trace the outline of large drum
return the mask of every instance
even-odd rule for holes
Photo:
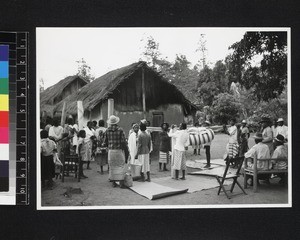
[[[213,130],[210,129],[206,129],[199,132],[189,131],[189,141],[190,145],[194,146],[199,145],[200,145],[211,142],[214,138],[214,134]]]

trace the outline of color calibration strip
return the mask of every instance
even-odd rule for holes
[[[8,126],[8,134],[7,136],[8,144],[0,146],[0,159],[9,163],[7,168],[0,167],[1,174],[3,169],[9,168],[8,174],[9,178],[8,184],[10,189],[7,193],[7,184],[5,185],[5,181],[1,181],[6,190],[0,191],[0,204],[19,205],[29,205],[29,180],[28,182],[29,165],[27,148],[28,136],[28,123],[27,119],[28,109],[27,104],[28,82],[28,32],[5,32],[0,31],[0,45],[7,46],[9,50],[7,63],[8,67],[8,81],[1,81],[0,106],[7,111],[0,111],[3,112],[7,112],[7,118],[0,116],[1,124],[2,125]],[[1,133],[1,141],[6,140],[6,135]],[[4,158],[3,151],[9,152],[9,156]],[[1,105],[8,106],[7,109]],[[5,98],[1,97],[6,94]],[[6,170],[3,174],[8,172]]]
[[[9,45],[0,45],[0,192],[9,192]]]

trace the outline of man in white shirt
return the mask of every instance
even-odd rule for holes
[[[283,118],[279,118],[277,121],[278,126],[276,128],[276,136],[273,137],[277,137],[278,134],[282,135],[284,137],[285,141],[287,141],[288,135],[288,127],[284,125],[284,121]]]
[[[179,171],[182,170],[182,177],[179,179],[185,180],[186,162],[186,158],[185,151],[189,144],[189,134],[187,130],[187,126],[186,123],[181,123],[180,130],[179,130],[172,134],[169,134],[170,137],[174,137],[176,140],[176,142],[174,146],[174,160],[173,167],[175,170],[175,180],[178,180],[179,175]]]
[[[277,159],[287,159],[288,157],[288,149],[286,144],[284,144],[285,139],[283,138],[285,137],[279,134],[278,134],[276,138],[274,140],[274,144],[275,148],[272,158]],[[282,169],[287,169],[287,162],[285,161],[277,161],[276,165],[274,160],[274,163],[272,160],[272,167],[279,170]],[[277,176],[281,178],[279,182],[281,184],[285,184],[287,181],[287,176],[285,173],[277,174]]]
[[[251,160],[248,160],[247,163],[247,167],[250,168],[254,168],[253,159],[255,157],[258,159],[267,159],[270,158],[270,154],[269,147],[265,144],[261,141],[263,141],[263,137],[261,133],[256,133],[254,137],[253,137],[255,141],[256,144],[248,151],[245,154],[245,158],[251,158]],[[257,163],[257,169],[269,169],[268,162],[266,161],[260,161],[258,160]],[[270,176],[269,174],[265,176],[260,176],[261,178],[261,180],[265,180],[268,182]],[[252,177],[250,180],[249,178],[250,183],[248,184],[252,185],[253,183]]]
[[[261,130],[263,138],[263,140],[262,142],[266,144],[269,148],[270,154],[272,154],[274,150],[273,145],[273,134],[272,130],[270,126],[271,120],[270,122],[270,118],[266,117],[262,117],[262,121],[261,119],[260,123],[262,126]]]
[[[130,163],[133,164],[135,163],[135,159],[137,158],[137,142],[138,138],[139,126],[138,124],[134,124],[132,128],[133,130],[129,136],[128,141],[128,145],[130,156]]]

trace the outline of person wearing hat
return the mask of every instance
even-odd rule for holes
[[[275,148],[272,158],[277,159],[287,159],[288,157],[288,152],[287,145],[283,144],[285,143],[285,139],[283,135],[278,134],[276,138],[274,140],[274,144]],[[287,169],[287,162],[285,161],[277,161],[277,164],[276,161],[271,161],[273,169]],[[286,174],[282,173],[283,174],[278,174],[276,175],[282,179],[278,182],[281,184],[285,184],[287,179],[287,178]]]
[[[246,120],[244,120],[241,122],[240,133],[241,131],[240,138],[240,144],[241,142],[240,151],[240,156],[244,156],[244,155],[249,149],[248,144],[248,140],[250,136],[250,132],[247,126],[247,124]]]
[[[276,128],[276,137],[279,134],[283,136],[285,140],[286,141],[287,141],[288,135],[288,127],[284,125],[284,121],[283,118],[279,118],[277,121],[278,126]]]
[[[262,133],[257,133],[253,136],[255,143],[255,145],[245,153],[245,158],[249,158],[252,160],[248,160],[247,163],[247,167],[249,168],[253,168],[253,159],[256,155],[257,159],[265,159],[266,159],[270,158],[270,154],[269,147],[264,143],[263,142],[263,137]],[[265,169],[265,170],[269,169],[269,167],[267,161],[260,161],[258,160],[257,163],[257,169]],[[269,174],[265,176],[259,176],[262,178],[259,180],[264,180],[268,181],[270,176],[269,175]],[[251,185],[253,184],[253,180],[251,177],[249,180]]]
[[[261,130],[263,138],[262,142],[266,144],[269,148],[270,154],[272,154],[274,150],[273,145],[273,134],[272,130],[270,126],[271,120],[270,122],[270,118],[266,117],[262,117],[262,120],[260,122],[261,126]]]
[[[127,154],[129,154],[128,148],[123,129],[118,126],[120,118],[112,114],[107,121],[108,127],[104,134],[103,146],[106,146],[108,149],[108,153],[109,175],[109,180],[113,183],[113,187],[117,187],[116,181],[120,181],[120,187],[124,189],[125,168],[125,164],[127,161]]]
[[[207,142],[209,143],[205,143],[203,146],[204,150],[205,148],[206,156],[207,164],[203,167],[206,168],[210,168],[211,164],[210,166],[210,161],[211,157],[210,150],[211,142]],[[211,124],[210,121],[207,120],[203,123],[203,127],[205,127],[205,129],[211,128],[210,127]]]

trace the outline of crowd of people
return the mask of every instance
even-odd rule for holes
[[[97,161],[99,167],[98,174],[104,174],[104,167],[107,165],[108,177],[114,187],[118,186],[117,181],[121,188],[125,188],[124,178],[129,165],[137,165],[141,166],[140,177],[139,181],[151,181],[150,174],[150,154],[153,150],[152,132],[148,128],[150,124],[146,119],[133,123],[128,135],[128,139],[126,139],[124,130],[118,125],[120,118],[112,114],[106,122],[108,127],[106,129],[104,120],[94,121],[89,121],[83,129],[79,130],[78,123],[75,123],[72,117],[67,118],[65,126],[60,126],[58,119],[47,118],[45,125],[41,126],[41,167],[42,187],[52,188],[55,175],[60,174],[61,159],[68,155],[78,155],[80,160],[79,172],[80,178],[85,179],[84,168],[89,171],[91,161]],[[288,128],[284,125],[284,121],[280,117],[272,126],[269,118],[262,118],[260,131],[254,135],[255,145],[249,150],[248,143],[250,132],[245,119],[240,123],[236,123],[236,119],[231,119],[229,123],[230,127],[224,126],[224,132],[229,135],[228,142],[225,153],[224,159],[233,159],[238,156],[242,156],[253,159],[255,155],[258,158],[287,158],[287,148]],[[171,177],[175,180],[186,180],[186,151],[190,143],[189,139],[190,129],[188,130],[186,123],[182,122],[178,128],[176,125],[164,122],[159,133],[159,158],[158,163],[159,171],[167,171],[171,170]],[[211,142],[207,142],[199,146],[194,146],[194,154],[200,154],[200,148],[205,149],[206,159],[206,164],[203,168],[210,168],[211,153],[210,155]],[[197,130],[200,133],[210,128],[211,122],[205,121],[201,124],[195,123],[193,131]],[[261,163],[257,164],[259,168],[286,168],[286,162],[280,162],[277,165],[265,166]],[[280,175],[282,184],[286,181],[286,176]],[[263,180],[267,180],[272,176],[265,176]],[[179,178],[180,170],[182,176]],[[248,167],[251,167],[251,160]]]

